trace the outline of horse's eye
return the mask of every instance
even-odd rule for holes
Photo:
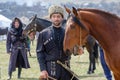
[[[72,24],[70,27],[71,29],[75,29],[75,28]]]

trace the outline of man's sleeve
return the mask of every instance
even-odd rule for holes
[[[37,46],[36,50],[37,54],[37,58],[39,63],[40,69],[41,71],[46,70],[46,64],[45,55],[46,51],[45,51],[44,47],[43,43],[44,44],[43,40],[42,33],[39,33],[39,35],[37,41]]]

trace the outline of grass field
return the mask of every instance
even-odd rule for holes
[[[87,51],[84,52],[86,53],[81,56],[72,56],[71,63],[71,69],[78,75],[79,75],[80,80],[106,80],[104,76],[103,71],[101,67],[101,66],[100,62],[97,66],[97,69],[96,69],[94,74],[90,75],[86,74],[87,72],[88,66],[89,64],[88,55]],[[19,79],[20,80],[38,80],[40,72],[36,56],[35,49],[35,45],[36,47],[35,41],[33,46],[31,46],[31,49],[32,57],[29,57],[29,60],[31,67],[30,69],[23,69],[21,77],[23,78]],[[0,44],[0,80],[7,80],[8,76],[7,74],[8,68],[9,58],[9,54],[6,53],[5,41],[1,41]],[[17,71],[16,71],[12,73],[14,74],[13,75],[11,80],[18,80],[17,77]]]

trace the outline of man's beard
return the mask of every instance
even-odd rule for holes
[[[53,22],[54,26],[60,26],[61,24],[62,23],[58,23],[54,22],[54,24]]]

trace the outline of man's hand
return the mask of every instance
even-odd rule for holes
[[[11,54],[11,50],[10,48],[8,52],[7,50],[7,54]]]
[[[11,55],[11,52],[7,52],[7,54]]]
[[[44,70],[44,72],[43,70],[40,74],[40,78],[43,79],[47,79],[48,77],[48,72]]]

